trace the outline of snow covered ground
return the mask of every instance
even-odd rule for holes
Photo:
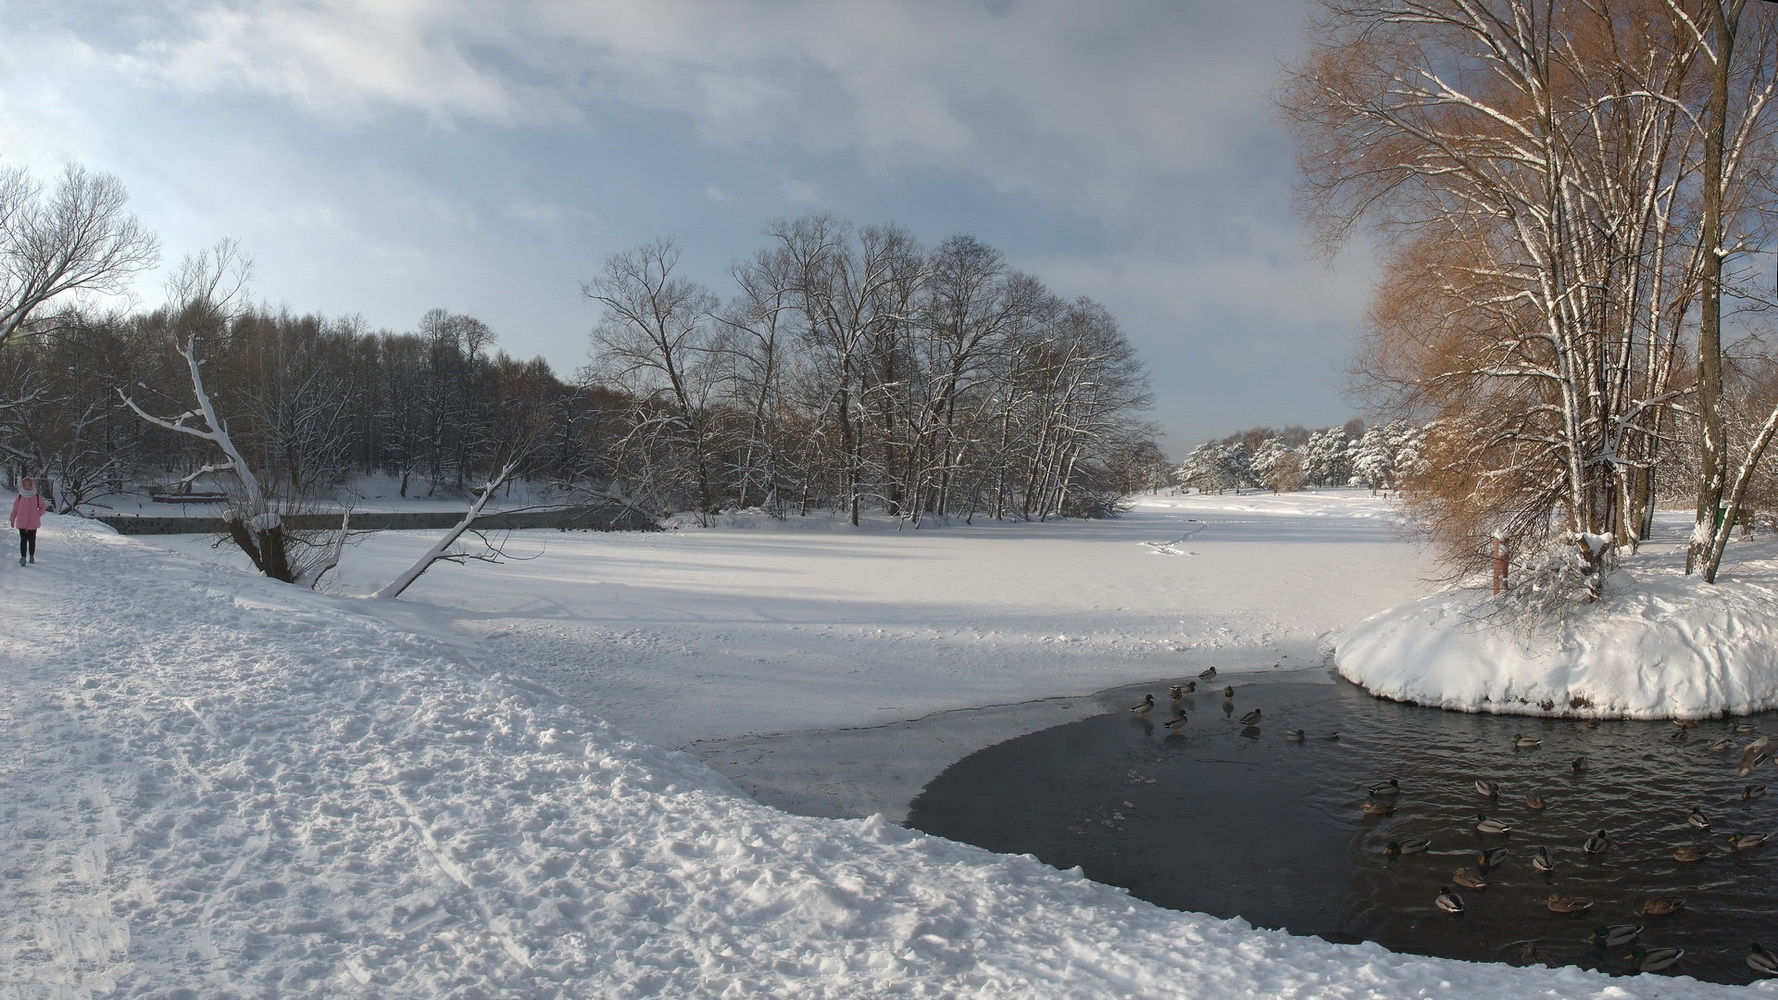
[[[1158,909],[1070,873],[912,833],[878,818],[824,821],[758,805],[692,757],[664,746],[704,737],[882,721],[942,708],[1086,692],[1122,680],[1175,677],[1214,661],[1223,672],[1314,658],[1337,628],[1418,590],[1413,550],[1391,536],[1386,509],[1364,497],[1161,500],[1123,522],[893,531],[721,529],[661,535],[548,535],[531,562],[436,569],[401,603],[356,599],[426,545],[426,536],[383,536],[354,552],[339,595],[312,594],[244,575],[208,549],[205,559],[64,517],[46,520],[37,566],[0,568],[0,997],[582,997],[675,996],[1705,997],[1745,992],[1679,979],[1614,980],[1575,970],[1511,969],[1397,955]]]
[[[1484,588],[1453,589],[1377,614],[1350,629],[1337,640],[1338,672],[1382,697],[1461,710],[1523,714],[1655,718],[1695,718],[1752,713],[1778,707],[1778,539],[1735,540],[1714,586],[1683,575],[1683,541],[1690,526],[1689,513],[1668,515],[1659,525],[1655,542],[1627,560],[1613,576],[1602,605],[1572,620],[1533,624],[1504,621]]]

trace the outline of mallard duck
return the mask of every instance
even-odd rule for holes
[[[1643,925],[1620,924],[1616,925],[1605,925],[1595,928],[1589,936],[1589,941],[1596,946],[1617,947],[1635,940],[1643,929]]]
[[[1527,808],[1534,810],[1542,810],[1546,808],[1546,802],[1543,796],[1538,791],[1531,791],[1526,793],[1525,798],[1525,804]]]
[[[1678,862],[1685,863],[1696,863],[1710,858],[1713,854],[1706,848],[1694,845],[1682,845],[1673,851],[1673,859]]]
[[[1508,854],[1507,847],[1495,847],[1476,851],[1477,865],[1484,870],[1494,867],[1501,863]]]
[[[1542,959],[1535,940],[1528,940],[1522,943],[1519,953],[1518,958],[1520,964],[1526,966],[1540,963]]]
[[[1691,826],[1701,830],[1706,830],[1710,829],[1711,825],[1710,821],[1698,808],[1694,807],[1688,814],[1687,821]]]
[[[1468,867],[1459,867],[1452,872],[1452,880],[1455,884],[1462,887],[1480,891],[1486,889],[1488,883],[1478,872]]]
[[[1734,745],[1732,740],[1726,736],[1715,740],[1708,744],[1707,749],[1712,752],[1723,753],[1732,749]]]
[[[1332,731],[1321,738],[1328,741],[1338,741],[1341,737],[1341,733],[1338,731]]]
[[[1395,807],[1391,803],[1369,797],[1360,805],[1364,814],[1381,816],[1392,814]]]
[[[1492,819],[1483,813],[1476,816],[1475,830],[1480,833],[1495,835],[1509,835],[1513,827],[1498,820]]]
[[[1577,914],[1586,912],[1592,908],[1595,903],[1589,898],[1578,896],[1564,895],[1553,892],[1546,897],[1546,906],[1551,912],[1561,914]]]
[[[1261,709],[1255,708],[1244,715],[1239,721],[1245,726],[1253,726],[1260,722],[1262,717]]]
[[[1767,757],[1772,741],[1771,736],[1763,736],[1754,740],[1744,747],[1738,763],[1738,773],[1743,776],[1747,775]]]
[[[1689,737],[1689,731],[1684,728],[1677,728],[1665,738],[1667,741],[1677,743],[1686,741]]]
[[[1764,844],[1769,837],[1764,834],[1737,834],[1728,835],[1727,840],[1733,850],[1740,851],[1754,849]]]
[[[1202,671],[1198,674],[1198,679],[1203,680],[1208,680],[1213,679],[1217,674],[1216,667],[1212,666]]]
[[[1778,976],[1778,954],[1775,954],[1756,942],[1750,945],[1750,949],[1746,959],[1746,964],[1757,973],[1770,976]]]
[[[1235,694],[1235,690],[1232,685],[1225,687],[1222,692],[1225,699],[1232,699]]]
[[[1144,716],[1155,707],[1155,699],[1152,693],[1144,696],[1143,700],[1131,706],[1129,710],[1139,716]]]
[[[1744,801],[1750,801],[1761,797],[1765,795],[1767,791],[1767,786],[1763,784],[1746,785],[1741,792],[1741,799]]]
[[[1588,759],[1585,755],[1575,758],[1571,763],[1571,771],[1577,774],[1585,772],[1588,768]]]
[[[1698,724],[1698,720],[1694,719],[1673,719],[1671,721],[1674,726],[1681,729],[1688,729],[1695,728]]]
[[[1474,784],[1476,792],[1484,797],[1497,798],[1499,794],[1499,786],[1495,783],[1477,779]]]
[[[1447,912],[1460,914],[1464,912],[1465,906],[1461,897],[1448,887],[1441,887],[1435,901],[1438,908]]]
[[[1306,734],[1304,730],[1300,729],[1295,729],[1287,733],[1287,740],[1295,742],[1304,742],[1306,739]]]
[[[1187,722],[1187,714],[1182,710],[1178,710],[1165,724],[1166,728],[1178,732]]]
[[[1515,748],[1524,749],[1534,748],[1540,746],[1543,741],[1538,738],[1519,735],[1515,735],[1512,742]]]
[[[1606,833],[1602,828],[1585,841],[1582,850],[1589,855],[1601,855],[1609,851],[1614,844],[1606,835]]]
[[[1638,947],[1626,959],[1635,971],[1644,972],[1660,971],[1674,965],[1685,953],[1683,949],[1669,948],[1649,949]]]
[[[1401,792],[1398,779],[1391,778],[1384,781],[1370,785],[1368,790],[1372,796],[1383,797],[1391,797],[1398,796]]]
[[[1175,703],[1182,701],[1187,691],[1187,687],[1183,684],[1171,686],[1169,693],[1171,701]]]
[[[1535,853],[1532,862],[1534,868],[1545,873],[1553,872],[1555,867],[1553,859],[1546,848],[1540,846]]]
[[[1383,850],[1386,856],[1394,857],[1409,854],[1421,853],[1427,851],[1430,846],[1430,840],[1423,838],[1412,838],[1402,841],[1388,841],[1385,845]]]
[[[1729,724],[1732,732],[1743,734],[1754,732],[1757,728],[1755,724],[1746,722],[1737,722]]]
[[[1648,898],[1643,904],[1641,912],[1646,916],[1667,916],[1676,914],[1684,910],[1686,901],[1683,897],[1657,896]]]

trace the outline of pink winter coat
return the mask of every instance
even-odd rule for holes
[[[35,530],[40,527],[42,516],[48,506],[41,495],[19,495],[15,499],[9,520],[10,525],[20,529]]]

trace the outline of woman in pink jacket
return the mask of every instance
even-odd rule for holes
[[[20,566],[25,566],[28,558],[31,563],[35,563],[35,550],[36,534],[47,506],[46,501],[37,493],[35,479],[26,476],[20,482],[21,489],[12,507],[9,523],[18,529],[20,536]]]

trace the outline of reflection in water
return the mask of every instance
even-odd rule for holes
[[[1778,734],[1778,714],[1754,718],[1759,732],[1735,732],[1723,721],[1704,721],[1678,741],[1667,722],[1586,722],[1454,713],[1378,701],[1349,684],[1316,679],[1239,685],[1232,700],[1213,690],[1186,697],[1187,724],[1172,730],[1120,711],[1026,736],[979,752],[943,772],[911,805],[908,826],[1002,852],[1031,854],[1168,907],[1228,916],[1337,941],[1371,940],[1400,951],[1484,961],[1538,961],[1627,973],[1633,947],[1686,949],[1671,971],[1728,983],[1757,978],[1744,962],[1752,941],[1778,948],[1778,841],[1748,850],[1733,850],[1729,834],[1766,835],[1778,827],[1778,796],[1743,796],[1775,774],[1768,762],[1744,778],[1735,771],[1740,748],[1763,732]],[[1643,924],[1639,940],[1606,946],[1588,941],[1595,927]],[[1652,896],[1687,900],[1678,914],[1646,917],[1643,904]],[[1444,912],[1435,902],[1443,886],[1463,897],[1463,913]],[[1460,867],[1486,886],[1466,889],[1452,879]],[[1601,830],[1610,847],[1601,854],[1584,849]],[[1708,853],[1701,862],[1676,860],[1688,847]],[[1262,720],[1246,727],[1239,718],[1257,707]],[[1396,778],[1400,794],[1370,789]],[[1165,700],[1153,714],[1163,721],[1174,713]],[[1409,846],[1397,856],[1384,850],[1391,840]],[[1113,705],[1129,704],[1130,691],[1119,691]]]

